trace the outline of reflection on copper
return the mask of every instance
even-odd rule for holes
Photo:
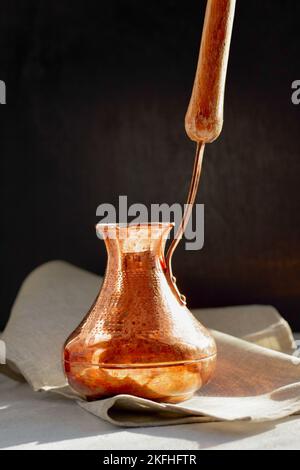
[[[150,399],[175,403],[189,398],[203,385],[208,382],[215,368],[216,356],[216,346],[210,334],[193,316],[174,292],[164,255],[165,243],[173,224],[158,224],[152,224],[125,226],[99,224],[96,229],[104,237],[108,255],[108,260],[106,272],[101,290],[92,307],[82,322],[66,341],[64,349],[64,369],[70,385],[88,400],[120,394],[130,394]]]

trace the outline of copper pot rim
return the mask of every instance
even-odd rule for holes
[[[101,223],[96,224],[95,229],[96,227],[96,232],[101,233],[107,233],[111,232],[118,233],[122,231],[131,232],[136,232],[146,230],[150,231],[155,231],[159,230],[163,232],[165,231],[169,231],[175,227],[175,222],[160,222],[138,223],[103,223],[99,222]]]

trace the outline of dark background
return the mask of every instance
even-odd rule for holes
[[[1,179],[1,293],[0,328],[4,326],[20,283],[33,268],[46,261],[60,258],[98,273],[104,273],[106,258],[104,246],[95,236],[96,207],[103,202],[117,203],[119,195],[128,195],[128,203],[185,202],[192,167],[194,147],[184,133],[184,117],[191,91],[197,59],[205,5],[203,0],[171,0],[144,2],[139,0],[79,1],[2,0],[0,16],[0,78],[7,84],[7,105],[0,107]],[[300,330],[300,136],[299,127],[300,107],[291,104],[291,82],[300,78],[300,2],[296,0],[238,0],[226,92],[224,131],[218,141],[207,147],[202,182],[198,202],[205,203],[206,225],[204,250],[197,252],[185,252],[182,245],[174,258],[174,268],[180,288],[187,296],[191,307],[259,303],[274,304],[296,329]]]

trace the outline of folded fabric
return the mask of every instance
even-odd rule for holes
[[[7,366],[22,374],[35,391],[48,391],[62,394],[71,399],[76,399],[81,407],[97,416],[120,426],[152,426],[216,420],[232,421],[237,420],[265,421],[278,419],[300,411],[300,359],[279,351],[292,353],[295,345],[289,326],[271,306],[255,306],[205,310],[197,310],[193,313],[206,325],[223,331],[213,331],[218,347],[218,360],[216,373],[211,383],[199,391],[192,399],[177,405],[158,403],[133,396],[121,395],[92,402],[85,402],[73,392],[66,383],[61,364],[61,353],[63,344],[66,338],[82,319],[97,295],[101,282],[100,277],[60,261],[54,261],[41,266],[27,277],[17,297],[9,322],[1,339],[5,341],[7,349]],[[244,339],[235,338],[232,334]]]

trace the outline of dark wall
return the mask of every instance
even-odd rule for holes
[[[102,274],[106,262],[104,246],[95,236],[96,208],[102,202],[117,203],[118,195],[126,194],[130,203],[185,202],[192,166],[194,146],[186,137],[183,124],[196,66],[205,2],[200,0],[181,1],[171,0],[144,2],[136,0],[84,1],[2,0],[0,19],[0,79],[7,83],[7,105],[0,107],[1,181],[1,300],[0,327],[4,325],[21,280],[35,267],[48,260],[60,258]],[[202,181],[198,201],[204,203],[206,215],[205,248],[198,252],[185,252],[182,246],[175,255],[174,267],[181,289],[188,297],[190,306],[210,306],[259,302],[273,304],[300,331],[300,131],[299,127],[300,107],[291,104],[291,82],[300,78],[300,2],[296,0],[239,0],[237,9],[228,75],[224,130],[219,140],[207,148]]]

